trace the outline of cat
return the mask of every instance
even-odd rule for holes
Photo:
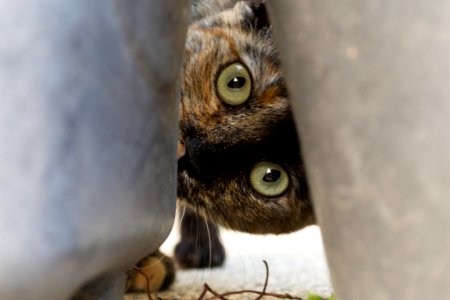
[[[181,224],[181,240],[174,253],[180,265],[187,267],[202,267],[220,265],[226,256],[215,223],[230,229],[258,234],[278,234],[291,232],[315,223],[315,219],[303,165],[298,138],[271,28],[263,0],[199,0],[192,3],[192,22],[188,29],[181,80],[178,175],[177,195],[179,204],[187,210]]]

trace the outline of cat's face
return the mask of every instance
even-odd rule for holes
[[[181,85],[180,132],[178,171],[178,199],[208,218],[229,228],[254,233],[280,233],[292,231],[313,223],[314,219],[303,169],[297,137],[277,56],[268,28],[256,29],[253,12],[245,3],[238,3],[234,8],[193,24],[188,31]]]

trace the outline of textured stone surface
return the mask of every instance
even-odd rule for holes
[[[438,299],[450,293],[448,270],[450,266],[450,236],[447,231],[450,226],[450,91],[448,83],[450,76],[450,37],[449,0],[440,0],[430,3],[418,0],[383,1],[375,0],[364,1],[354,0],[332,1],[322,0],[300,1],[269,1],[275,32],[301,138],[307,173],[319,222],[321,226],[333,281],[338,298],[348,300],[404,300],[419,299],[425,295],[429,299]]]

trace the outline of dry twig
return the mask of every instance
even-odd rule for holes
[[[264,259],[263,262],[266,269],[266,273],[265,280],[262,291],[252,290],[241,290],[237,291],[227,292],[220,294],[211,288],[208,284],[204,283],[204,288],[201,294],[197,300],[215,300],[213,299],[229,300],[225,297],[229,296],[241,294],[256,294],[259,296],[254,299],[259,300],[263,298],[261,297],[267,296],[275,298],[284,299],[302,300],[302,298],[292,296],[288,294],[281,294],[266,292],[270,273],[269,272],[269,268],[267,263]],[[204,298],[208,292],[209,292],[215,296],[205,299]]]
[[[292,296],[289,294],[282,294],[266,292],[268,284],[269,275],[269,268],[267,262],[263,260],[264,266],[265,264],[266,274],[265,279],[262,291],[252,290],[243,290],[227,292],[221,294],[216,291],[210,287],[207,283],[204,283],[202,292],[196,300],[212,300],[216,299],[225,300],[230,300],[225,297],[242,294],[254,294],[259,295],[253,300],[259,300],[266,296],[274,298],[283,299],[299,300],[303,300],[303,298]],[[138,268],[134,267],[133,269],[138,272],[146,278],[147,284],[147,294],[150,300],[154,300],[150,292],[150,284],[151,276],[148,276]],[[212,297],[204,299],[208,293],[208,292],[214,296]],[[169,300],[158,297],[157,297],[157,300]]]
[[[135,266],[134,265],[133,270],[139,273],[144,276],[145,279],[147,284],[147,293],[149,300],[153,300],[153,298],[150,291],[150,287],[151,275],[148,275],[146,274],[137,267]]]

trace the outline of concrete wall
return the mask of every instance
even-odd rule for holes
[[[450,88],[448,83],[450,76],[450,0],[428,2],[415,0],[385,1],[373,0],[363,1],[353,0],[331,1],[319,0],[287,1],[268,1],[288,85],[293,103],[313,198],[323,236],[332,277],[338,298],[347,300],[428,299],[446,298],[450,293],[448,270],[450,266],[450,122]]]
[[[0,299],[65,299],[86,282],[94,278],[100,281],[97,297],[108,299],[122,299],[119,278],[123,280],[124,270],[144,255],[159,247],[170,231],[175,212],[176,158],[178,78],[189,11],[189,1],[162,0],[144,1],[35,0],[0,1],[0,132]],[[119,281],[119,289],[110,290]]]
[[[29,1],[0,1],[0,250],[0,299],[62,299],[70,297],[81,286],[94,287],[96,298],[121,299],[120,285],[125,269],[143,255],[157,248],[167,235],[172,224],[175,206],[175,148],[177,125],[178,76],[189,9],[187,1],[163,0],[144,1],[33,0]],[[449,268],[450,188],[450,91],[447,84],[450,73],[449,0],[430,2],[403,0],[393,2],[344,0],[338,1],[269,1],[288,86],[292,99],[318,219],[321,226],[336,293],[340,299],[353,300],[441,298],[450,293],[447,272]]]

